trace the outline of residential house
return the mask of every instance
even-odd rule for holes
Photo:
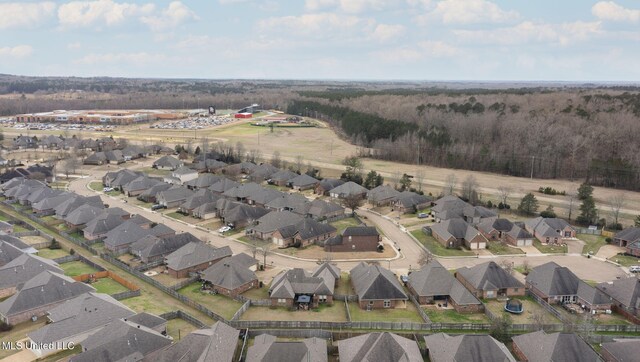
[[[599,284],[595,287],[610,298],[612,306],[612,310],[625,316],[634,323],[640,323],[640,280],[635,277],[629,277]]]
[[[69,362],[99,362],[128,361],[141,360],[143,357],[167,347],[172,344],[172,338],[165,336],[150,328],[128,321],[120,320],[116,320],[104,327],[101,331],[90,336],[82,343],[82,352],[69,358]]]
[[[473,206],[469,205],[462,210],[465,221],[473,225],[476,225],[485,220],[497,219],[497,214],[492,210],[486,208],[482,206]]]
[[[142,192],[137,198],[142,201],[149,203],[157,203],[157,196],[160,192],[168,190],[173,187],[172,185],[164,182],[161,182],[157,184]]]
[[[531,246],[533,243],[533,236],[527,231],[507,219],[496,219],[490,218],[483,221],[477,225],[478,230],[485,236],[485,238],[491,241],[501,241],[513,246],[519,247],[526,246]]]
[[[250,172],[248,179],[252,181],[252,182],[261,183],[268,179],[270,176],[279,171],[279,169],[268,163],[264,163],[254,167]]]
[[[36,255],[25,253],[22,254],[0,267],[0,300],[14,294],[19,285],[26,282],[37,275],[44,271],[51,271],[56,273],[63,274],[64,272],[57,263],[49,259],[42,258]]]
[[[563,240],[575,238],[576,234],[576,230],[563,219],[555,218],[548,218],[536,217],[538,218],[530,219],[525,221],[525,229],[529,232],[541,242],[548,244],[550,243],[555,244],[561,243]]]
[[[568,268],[560,266],[554,262],[547,263],[533,268],[526,277],[526,285],[530,292],[536,295],[540,298],[551,304],[577,304],[589,311],[602,311],[611,310],[612,304],[610,299],[601,291],[591,286],[580,279]]]
[[[29,195],[26,199],[26,205],[33,205],[43,200],[62,194],[64,192],[61,190],[55,190],[48,187],[43,187],[37,190],[36,190]]]
[[[64,275],[47,270],[35,276],[17,287],[17,292],[0,303],[0,321],[13,325],[44,316],[47,312],[62,303],[79,295],[96,290],[88,284],[78,282]]]
[[[293,210],[294,213],[321,221],[326,220],[334,220],[346,217],[345,212],[345,208],[338,204],[332,202],[328,202],[320,199],[315,199],[310,202],[302,204]]]
[[[282,227],[276,230],[272,235],[272,240],[278,247],[282,248],[291,246],[298,247],[305,247],[315,243],[319,243],[321,244],[326,240],[336,235],[337,229],[329,224],[325,224],[309,218],[304,218],[304,219],[295,224]]]
[[[305,208],[306,205],[310,203],[308,199],[301,194],[293,193],[291,194],[285,193],[265,204],[265,208],[270,210],[277,211],[293,211],[297,209]]]
[[[389,362],[420,362],[424,361],[417,342],[415,340],[406,338],[389,332],[374,332],[338,341],[338,349],[341,362],[358,362],[362,361]]]
[[[210,190],[217,194],[222,194],[227,191],[236,187],[240,186],[240,184],[227,178],[221,178],[220,180],[210,186],[209,189]]]
[[[262,240],[267,240],[271,239],[274,233],[278,230],[287,226],[295,225],[304,219],[302,217],[289,211],[280,211],[278,212],[271,212],[260,218],[256,221],[256,225],[247,228],[247,234]]]
[[[204,329],[193,331],[175,343],[160,351],[149,354],[144,360],[146,362],[173,362],[177,361],[210,362],[233,362],[235,353],[238,344],[239,334],[238,330],[222,322],[217,322],[209,329]]]
[[[339,179],[324,178],[324,179],[320,181],[318,185],[315,188],[315,193],[319,195],[329,196],[329,191],[345,183],[343,181]]]
[[[201,205],[193,210],[192,215],[193,217],[202,219],[207,220],[213,218],[217,216],[217,199],[216,202],[209,202]]]
[[[161,317],[145,312],[141,312],[129,317],[124,318],[123,320],[132,322],[132,323],[144,326],[162,334],[166,334],[168,321]]]
[[[142,176],[146,176],[144,174],[126,169],[120,170],[121,171],[107,173],[103,178],[103,184],[108,187],[111,187],[118,190],[123,190],[124,185],[126,185]]]
[[[296,268],[282,272],[274,277],[269,289],[269,295],[272,306],[285,306],[291,308],[297,308],[305,310],[309,308],[317,308],[320,303],[333,304],[333,296],[337,278],[331,272],[322,272],[316,276],[300,268]]]
[[[514,354],[520,361],[535,362],[560,361],[603,361],[596,352],[584,340],[574,333],[554,333],[548,334],[542,330],[535,332],[519,335],[512,337]]]
[[[524,296],[526,291],[525,286],[496,263],[492,261],[477,265],[471,268],[465,267],[461,268],[456,271],[455,276],[467,289],[479,299],[490,299],[507,296],[506,297]]]
[[[21,239],[12,235],[0,233],[0,241],[10,244],[15,247],[19,249],[24,253],[31,254],[37,254],[38,250],[26,243]]]
[[[636,360],[640,354],[640,340],[636,339],[619,339],[612,342],[604,343],[600,344],[601,348],[600,353],[605,362],[624,362]]]
[[[24,254],[24,252],[19,248],[13,245],[8,242],[0,240],[0,267],[4,266],[13,260]]]
[[[53,135],[50,135],[40,139],[40,145],[49,149],[59,149],[63,147],[65,142],[64,143],[64,139]]]
[[[145,191],[162,182],[158,179],[151,178],[146,176],[140,176],[135,179],[122,186],[122,190],[127,197],[136,197],[140,195]]]
[[[164,178],[164,182],[177,185],[182,185],[188,182],[197,178],[199,173],[195,170],[182,166],[172,171],[171,175]]]
[[[271,184],[282,187],[287,186],[289,180],[290,180],[300,175],[298,175],[298,174],[288,170],[278,170],[278,171],[272,174],[267,181],[270,185]]]
[[[203,174],[199,174],[197,178],[189,181],[184,184],[191,189],[203,189],[211,187],[214,184],[223,179],[223,177],[208,173]]]
[[[246,254],[242,253],[227,257],[207,268],[202,274],[202,279],[207,287],[219,294],[225,295],[234,298],[250,289],[258,287],[258,279],[254,271],[257,261]]]
[[[126,147],[121,150],[125,161],[128,161],[143,158],[147,156],[148,154],[148,150],[139,146],[135,145],[127,145]]]
[[[397,200],[397,197],[401,194],[396,189],[389,185],[381,185],[372,189],[367,192],[367,199],[369,203],[375,206],[386,206],[390,205]]]
[[[203,161],[194,162],[190,167],[200,172],[216,172],[224,168],[228,165],[226,163],[218,160],[212,159],[201,160]]]
[[[298,191],[303,191],[313,189],[319,184],[319,180],[306,174],[302,174],[292,178],[287,181],[287,186],[292,188]]]
[[[222,195],[227,198],[233,200],[241,202],[247,202],[247,198],[254,193],[263,190],[262,186],[252,182],[248,182],[250,183],[240,184],[235,187],[229,189],[223,192]]]
[[[66,225],[70,231],[74,231],[83,227],[87,223],[91,221],[104,212],[104,205],[99,205],[99,206],[88,204],[84,204],[69,213],[64,219]]]
[[[420,270],[411,272],[408,276],[407,286],[411,294],[415,296],[417,301],[422,305],[431,304],[437,304],[446,306],[451,304],[456,311],[460,313],[468,313],[481,312],[483,309],[483,304],[448,271],[438,262],[434,260],[423,266]]]
[[[455,218],[442,221],[431,226],[432,234],[437,241],[447,248],[456,248],[465,247],[472,250],[484,249],[486,248],[487,240],[481,233],[461,218]]]
[[[640,227],[631,227],[618,232],[614,235],[612,243],[614,245],[622,247],[626,247],[632,243],[640,241]]]
[[[109,324],[119,319],[134,316],[136,313],[120,302],[105,294],[94,292],[89,292],[80,295],[63,303],[48,311],[47,316],[47,324],[40,328],[27,334],[30,341],[34,346],[49,345],[62,347],[71,343],[79,345],[92,335],[100,332]],[[52,349],[36,348],[31,351],[39,358],[55,352],[59,352],[61,348]]]
[[[165,257],[165,261],[169,275],[178,278],[185,278],[189,276],[189,273],[202,271],[221,260],[232,255],[231,249],[227,246],[216,248],[201,242],[190,242]]]
[[[13,139],[13,148],[16,149],[34,149],[38,147],[37,140],[38,139],[34,136],[35,137],[23,136],[21,135]]]
[[[102,213],[97,216],[93,219],[85,224],[83,229],[82,229],[85,239],[92,240],[104,237],[108,232],[131,218],[129,212],[117,207],[111,208],[103,209]]]
[[[254,223],[254,221],[259,219],[270,212],[270,211],[260,207],[255,207],[240,203],[230,202],[228,210],[227,208],[221,216],[221,219],[225,225],[230,226],[236,229],[245,227]]]
[[[105,249],[117,254],[127,253],[132,244],[137,241],[148,235],[154,235],[158,237],[168,236],[174,234],[174,231],[162,224],[159,224],[150,229],[146,229],[138,225],[130,220],[128,220],[108,232],[104,240]]]
[[[198,189],[193,195],[188,198],[178,207],[178,211],[186,215],[192,215],[194,210],[198,207],[204,204],[208,203],[215,202],[221,198],[221,196],[213,193],[213,192],[205,188],[203,189]]]
[[[408,191],[404,191],[398,195],[393,203],[393,209],[402,213],[414,213],[420,210],[428,208],[431,204],[432,198],[428,196],[418,194],[414,192]]]
[[[169,170],[173,171],[183,166],[184,164],[182,161],[172,156],[168,155],[167,155],[160,158],[153,163],[152,167],[161,170]]]
[[[355,183],[355,182],[350,181],[334,188],[329,191],[329,195],[333,198],[338,198],[342,199],[350,197],[354,197],[364,199],[368,191],[367,189],[362,186]]]
[[[192,242],[200,242],[202,241],[189,232],[172,235],[162,238],[152,235],[148,235],[137,241],[131,244],[129,253],[139,258],[142,263],[152,263],[164,260],[165,257],[184,246]]]
[[[55,212],[55,216],[60,219],[64,219],[66,217],[72,212],[78,208],[83,205],[90,205],[94,206],[98,208],[103,207],[104,209],[104,205],[100,196],[94,196],[86,197],[78,195],[74,195],[72,198],[66,199],[60,203],[54,208]]]
[[[176,186],[167,190],[158,192],[156,196],[156,200],[157,204],[163,205],[167,208],[177,208],[186,201],[189,197],[193,196],[194,192],[185,187]]]
[[[408,297],[394,273],[378,265],[368,264],[362,262],[350,271],[350,279],[353,287],[358,297],[358,301],[360,308],[368,310],[374,309],[393,308],[406,308],[406,304]]]
[[[246,356],[246,362],[269,362],[273,361],[292,362],[303,362],[307,361],[322,362],[328,361],[327,346],[327,340],[315,337],[296,341],[284,341],[278,342],[277,337],[267,334],[260,334],[254,338],[254,344],[248,348]]]
[[[427,353],[430,361],[435,362],[461,361],[470,362],[498,361],[503,362],[517,362],[505,345],[489,335],[466,335],[450,336],[444,333],[437,333],[424,337]]]
[[[382,240],[380,235],[375,227],[361,226],[356,227],[348,227],[343,231],[342,235],[337,235],[326,240],[324,244],[324,250],[328,252],[365,252],[380,251],[382,246]]]
[[[270,188],[261,188],[248,194],[245,200],[248,204],[266,208],[266,205],[272,201],[281,197],[285,194],[284,193]]]
[[[471,205],[456,196],[452,195],[448,195],[441,198],[435,201],[431,209],[431,213],[433,218],[438,222],[454,218],[463,218],[463,210],[467,207]]]

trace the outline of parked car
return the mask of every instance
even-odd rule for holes
[[[104,187],[103,190],[103,192],[109,192],[114,191],[114,188],[110,187]]]
[[[633,273],[640,273],[640,266],[634,265],[629,267],[629,271]]]
[[[428,216],[428,214],[424,213],[420,213],[416,216],[421,219],[423,218],[427,218]]]
[[[165,206],[160,204],[155,204],[151,206],[151,210],[153,211],[157,210],[166,208],[165,207]]]
[[[231,227],[227,226],[224,226],[219,229],[218,230],[219,233],[223,233],[231,230]]]

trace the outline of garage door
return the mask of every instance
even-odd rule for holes
[[[486,243],[484,242],[480,242],[479,244],[478,242],[479,249],[486,249]]]

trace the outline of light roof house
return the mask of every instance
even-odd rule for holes
[[[378,265],[368,264],[362,262],[350,271],[350,278],[353,288],[358,296],[359,307],[366,310],[387,308],[406,307],[406,302],[408,298],[397,278],[392,272]]]
[[[37,275],[18,287],[16,293],[7,299],[0,303],[0,319],[6,323],[11,324],[15,324],[30,320],[33,316],[38,317],[45,315],[47,311],[66,301],[86,292],[95,291],[94,288],[84,283],[78,282],[66,276],[47,270]]]
[[[169,274],[177,278],[183,278],[188,276],[192,272],[200,272],[226,257],[231,256],[232,252],[229,246],[215,248],[207,244],[200,242],[190,242],[172,253],[166,256],[165,260]]]
[[[185,361],[200,362],[232,362],[234,357],[240,331],[222,322],[217,322],[209,329],[205,329],[197,330],[184,337],[179,341],[157,352],[152,353],[148,357],[148,361],[165,362]]]
[[[358,362],[362,361],[373,362],[420,362],[424,361],[418,345],[416,341],[388,332],[374,332],[338,341],[338,349],[341,362]]]
[[[246,362],[268,362],[272,361],[293,362],[303,362],[307,361],[322,362],[328,361],[327,348],[327,344],[326,340],[315,337],[293,342],[278,342],[277,337],[267,334],[262,334],[255,337],[253,346],[249,347],[247,351]]]
[[[526,291],[524,285],[493,261],[491,261],[470,268],[464,267],[457,270],[455,276],[462,284],[478,298],[496,298],[502,296],[512,297],[515,296],[524,296]]]
[[[438,333],[424,337],[430,361],[437,362],[459,361],[478,362],[489,361],[498,362],[517,362],[505,345],[489,335],[468,335],[450,336],[444,333]]]

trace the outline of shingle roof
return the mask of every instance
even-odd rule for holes
[[[510,231],[514,227],[514,223],[507,219],[500,218],[496,219],[488,219],[484,220],[477,225],[478,229],[483,231],[488,234],[494,230],[504,232]]]
[[[23,254],[0,267],[0,290],[7,288],[19,286],[17,285],[24,283],[42,272],[47,270],[58,273],[63,274],[64,272],[57,263],[52,260],[39,257],[40,256],[24,253]]]
[[[187,175],[196,173],[198,172],[194,170],[184,166],[180,166],[180,167],[176,169],[171,173],[174,175]]]
[[[317,184],[319,181],[316,179],[306,174],[302,174],[294,177],[288,180],[288,182],[291,186],[296,187],[303,187]]]
[[[617,233],[614,235],[614,239],[619,239],[627,241],[629,243],[637,241],[640,241],[640,228],[638,227],[631,227]]]
[[[0,241],[0,266],[4,265],[10,262],[25,253],[21,249],[9,243],[4,241]]]
[[[223,192],[223,196],[231,198],[236,198],[241,199],[246,198],[253,193],[264,189],[261,186],[255,183],[251,182],[245,184],[241,184],[235,187],[228,189]]]
[[[159,326],[164,325],[168,322],[165,319],[156,315],[145,312],[141,312],[136,314],[129,317],[124,318],[125,321],[129,321],[135,324],[139,324],[148,328],[154,329]]]
[[[145,176],[140,176],[135,179],[123,185],[122,184],[122,189],[126,192],[137,191],[142,190],[146,190],[158,184],[163,181]]]
[[[204,271],[202,276],[202,280],[212,283],[212,285],[222,287],[229,290],[233,290],[243,285],[252,281],[257,280],[255,273],[248,268],[244,260],[236,256],[227,257],[221,260]],[[242,256],[247,254],[238,254]],[[255,258],[253,264],[255,266]]]
[[[0,303],[0,314],[5,316],[18,314],[42,306],[70,299],[87,292],[96,290],[94,288],[84,283],[78,282],[64,275],[47,270],[42,272],[29,280],[21,286],[18,287],[17,293]]]
[[[159,238],[153,235],[148,235],[137,241],[131,244],[130,253],[143,258],[150,258],[167,255],[175,251],[191,242],[202,242],[192,234],[187,232],[173,235],[167,237]]]
[[[174,157],[169,155],[167,155],[160,158],[152,164],[158,167],[176,168],[180,167],[183,163],[181,161]]]
[[[571,333],[557,333],[547,334],[543,331],[529,333],[512,337],[514,343],[518,348],[530,362],[565,361],[601,361],[596,352],[583,340],[575,334]]]
[[[273,232],[277,230],[286,226],[294,225],[301,221],[302,221],[302,217],[298,215],[288,211],[278,211],[269,213],[257,220],[258,224],[252,227],[256,232],[261,232],[266,233]]]
[[[216,193],[222,194],[226,191],[236,187],[240,185],[240,184],[234,181],[230,180],[226,178],[222,178],[222,179],[215,183],[210,186],[209,189],[210,190]]]
[[[324,273],[319,273],[317,277],[300,268],[296,268],[282,272],[274,277],[269,290],[271,298],[294,298],[296,294],[308,294],[333,295],[336,279],[332,275]]]
[[[401,193],[389,185],[381,185],[372,189],[367,192],[367,199],[371,202],[379,202],[389,200],[395,200]]]
[[[169,268],[173,270],[181,270],[207,262],[212,262],[223,258],[232,255],[231,249],[227,246],[218,248],[214,248],[202,242],[190,242],[172,253],[166,256],[166,263]]]
[[[489,335],[468,335],[450,336],[444,333],[438,333],[424,337],[431,361],[436,362],[454,361],[477,362],[491,361],[494,362],[515,362],[516,360],[511,354],[505,345]]]
[[[239,331],[221,322],[217,322],[209,329],[197,330],[189,334],[176,343],[163,350],[158,353],[153,355],[153,360],[157,362],[174,362],[178,361],[191,362],[231,362],[234,356],[239,335]]]
[[[631,362],[637,360],[640,355],[640,340],[636,339],[622,339],[614,342],[602,343],[601,345],[602,351],[606,351],[611,356],[614,358],[614,361],[623,362]]]
[[[378,265],[367,264],[362,262],[350,271],[350,277],[359,300],[382,300],[386,299],[391,300],[407,300],[408,298],[402,287],[394,274],[390,271]]]
[[[387,332],[380,333],[376,332],[346,339],[337,342],[341,362],[422,362],[423,360],[418,344],[413,340],[399,336],[395,334]]]
[[[529,229],[540,236],[548,237],[552,237],[563,236],[561,231],[567,227],[572,228],[565,220],[557,218],[545,218],[540,217],[532,219],[526,220],[525,223]]]
[[[252,191],[247,194],[246,198],[254,202],[254,203],[264,205],[277,198],[281,197],[283,194],[282,192],[269,188],[263,188],[257,189]]]
[[[326,340],[314,337],[300,341],[290,342],[280,342],[276,341],[276,337],[267,334],[263,334],[255,337],[254,343],[247,351],[246,362],[269,362],[273,361],[286,362],[305,362],[309,361],[318,362],[324,362],[328,361]]]
[[[98,333],[92,335],[83,342],[82,346],[86,351],[71,357],[70,362],[104,362],[141,360],[143,356],[147,355],[162,348],[169,346],[172,342],[171,338],[164,336],[158,332],[149,328],[128,321],[116,320],[105,327]]]
[[[324,178],[324,179],[320,181],[319,186],[325,190],[328,191],[337,187],[345,183],[343,181],[339,179]]]
[[[280,170],[270,175],[270,180],[276,182],[282,181],[285,182],[298,176],[300,175],[288,170]]]
[[[352,195],[359,195],[366,194],[368,190],[362,186],[355,183],[355,182],[350,181],[345,183],[330,190],[330,194],[336,194],[340,197],[346,197]]]
[[[37,343],[47,343],[59,341],[86,333],[94,333],[98,332],[98,328],[102,327],[118,319],[132,316],[136,313],[120,302],[105,294],[92,292],[88,292],[78,296],[63,303],[54,308],[49,311],[49,318],[52,322],[37,330],[28,334],[29,339]]]
[[[470,285],[479,290],[491,290],[509,288],[524,288],[524,285],[493,261],[477,265],[471,268],[464,267],[457,270],[456,273],[459,273]]]
[[[431,226],[432,232],[438,235],[446,240],[452,237],[456,239],[463,239],[468,241],[472,239],[481,234],[468,223],[461,219],[457,218],[453,218],[435,224]]]
[[[349,227],[345,228],[342,234],[344,236],[379,236],[379,234],[376,228],[377,227],[361,226],[358,226],[354,227]]]
[[[156,197],[159,192],[164,191],[169,189],[173,186],[172,185],[164,182],[160,182],[140,194],[140,197]]]
[[[276,210],[288,210],[299,209],[310,203],[307,198],[300,194],[295,193],[293,194],[282,194],[265,204],[265,207]]]
[[[435,260],[423,266],[420,270],[411,272],[408,277],[408,283],[415,291],[418,296],[432,297],[437,296],[449,296],[458,305],[478,305],[482,303],[470,292],[450,273],[439,263]]]
[[[435,201],[434,204],[435,204],[431,209],[433,212],[438,213],[444,212],[450,210],[461,210],[470,205],[464,201],[457,197],[452,195],[448,195],[441,198]]]
[[[608,295],[628,308],[640,308],[640,281],[635,277],[631,277],[629,278],[621,279],[603,283],[597,285],[596,288]]]
[[[131,221],[127,220],[115,228],[108,232],[107,231],[106,237],[104,240],[105,245],[108,245],[112,247],[116,247],[130,244],[148,235],[153,235],[150,229],[144,229]]]
[[[199,189],[204,188],[208,188],[222,179],[222,177],[220,176],[208,173],[204,173],[206,174],[201,174],[195,179],[189,181],[185,184],[190,187],[194,187]]]
[[[94,219],[104,211],[104,205],[99,205],[103,207],[86,204],[80,206],[76,209],[69,213],[64,219],[67,223],[74,225],[83,225]]]
[[[185,200],[194,194],[194,192],[185,187],[174,187],[164,191],[160,191],[156,196],[158,200],[162,199],[168,203],[179,201],[183,201]]]
[[[534,287],[543,293],[548,296],[569,295],[576,295],[590,304],[606,304],[610,303],[609,299],[601,292],[578,278],[572,271],[565,267],[561,267],[554,262],[550,262],[533,268],[526,278],[527,283]]]
[[[344,214],[344,207],[338,204],[332,202],[328,202],[320,199],[315,199],[309,203],[306,203],[293,210],[293,212],[303,215],[309,215],[317,219],[321,218],[333,213],[341,211]]]
[[[313,219],[305,218],[297,223],[293,225],[286,226],[282,228],[278,229],[283,238],[289,238],[294,236],[298,234],[302,240],[306,240],[335,232],[336,228],[329,224],[321,223]]]
[[[223,216],[226,223],[235,223],[243,221],[251,221],[256,220],[269,213],[270,211],[260,207],[253,207],[249,205],[243,204],[234,204],[231,208],[225,211]]]

